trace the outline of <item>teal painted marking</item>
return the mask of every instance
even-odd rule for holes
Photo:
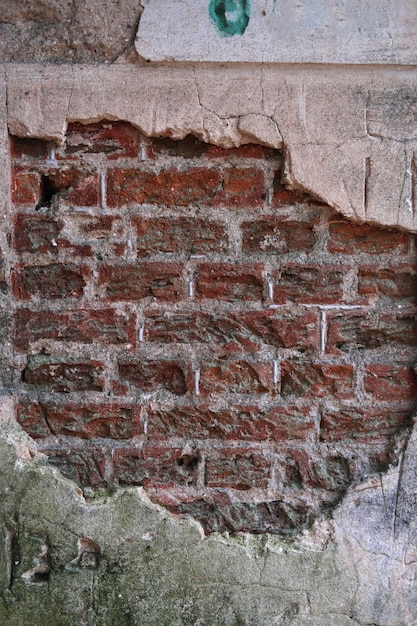
[[[250,12],[250,0],[210,0],[209,9],[209,14],[220,33],[226,36],[243,35],[249,22]]]

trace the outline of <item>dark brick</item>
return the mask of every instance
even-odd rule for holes
[[[142,262],[138,263],[117,266],[113,265],[102,265],[99,272],[99,284],[105,287],[105,296],[113,301],[134,301],[148,297],[164,301],[177,301],[186,297],[186,282],[183,277],[184,266],[179,263]]]
[[[262,454],[255,450],[243,450],[232,448],[228,448],[210,452],[206,458],[205,467],[205,482],[208,487],[229,488],[240,490],[248,490],[252,488],[267,488],[269,483],[270,471],[270,463]]]
[[[104,363],[94,360],[80,360],[65,357],[55,358],[45,355],[39,355],[30,355],[28,358],[28,363],[22,374],[22,380],[28,385],[33,385],[45,387],[50,391],[54,392],[89,391],[104,391],[103,370]]]
[[[274,302],[281,304],[288,302],[304,303],[331,304],[342,302],[343,298],[343,278],[347,268],[337,268],[330,266],[296,265],[285,265],[280,271],[275,273],[274,276],[276,283],[274,291]]]
[[[166,390],[177,396],[183,395],[187,393],[187,382],[188,374],[185,365],[181,362],[173,360],[163,359],[160,360],[156,359],[130,358],[128,359],[121,359],[118,361],[120,378],[145,392],[153,392],[162,389]]]
[[[87,269],[73,264],[51,264],[49,265],[40,265],[21,268],[12,271],[12,281],[14,294],[16,298],[23,300],[27,300],[34,296],[52,299],[57,299],[73,297],[78,298],[82,296],[85,284],[86,284],[85,277],[88,273]]]
[[[314,247],[316,240],[316,235],[314,231],[314,226],[318,223],[318,219],[308,222],[293,220],[279,220],[273,216],[266,216],[261,220],[243,222],[241,227],[242,231],[243,240],[242,244],[244,253],[251,254],[283,254],[288,252],[297,251],[310,252]]]
[[[263,264],[256,264],[248,265],[224,263],[225,264],[203,263],[198,268],[196,292],[197,297],[229,301],[253,301],[262,300],[264,287],[262,278]]]
[[[199,459],[199,454],[184,454],[181,448],[175,448],[151,445],[140,448],[116,449],[114,456],[114,463],[118,480],[121,485],[136,485],[155,486],[162,485],[166,487],[178,485],[191,485],[195,483],[195,477]]]

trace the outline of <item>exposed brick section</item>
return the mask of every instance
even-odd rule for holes
[[[215,453],[211,453],[205,464],[205,481],[208,487],[229,488],[240,490],[248,490],[254,487],[267,488],[269,483],[270,471],[270,463],[263,455],[256,451],[247,450],[243,453],[235,450],[226,448],[219,452]]]
[[[402,346],[417,346],[417,320],[415,312],[403,312],[396,310],[389,313],[384,311],[371,313],[362,310],[358,311],[329,312],[327,319],[328,331],[327,350],[332,351],[339,351],[346,352],[376,349],[392,350]]]
[[[86,283],[84,276],[87,272],[84,268],[71,264],[62,265],[60,264],[49,264],[51,265],[32,266],[16,269],[12,275],[12,281],[15,297],[22,300],[27,300],[35,296],[52,300],[64,298],[78,298],[83,294],[83,290]]]
[[[404,264],[399,264],[394,267],[385,267],[381,268],[372,266],[364,266],[359,268],[358,275],[358,289],[359,295],[367,297],[371,300],[377,300],[384,297],[393,299],[410,298],[415,299],[417,291],[417,267],[412,265]]]
[[[193,203],[206,203],[214,197],[220,184],[221,178],[220,173],[216,170],[212,170],[191,168],[185,172],[174,171],[162,171],[158,174],[143,172],[139,172],[135,169],[115,169],[109,171],[108,176],[107,194],[109,206],[114,207],[127,206],[133,204],[161,204],[169,207],[176,206],[186,206]]]
[[[167,486],[182,485],[186,486],[195,484],[195,475],[199,459],[198,454],[184,454],[180,448],[162,447],[148,445],[140,449],[126,449],[116,450],[114,460],[117,479],[121,485],[143,485],[155,486],[162,485]]]
[[[78,123],[70,123],[68,126],[65,145],[63,150],[58,153],[62,158],[75,158],[87,154],[105,154],[110,161],[125,157],[136,157],[139,155],[140,143],[140,133],[129,124],[124,122],[109,122],[85,125]]]
[[[227,251],[228,245],[228,238],[224,225],[206,220],[182,217],[176,218],[158,218],[144,219],[139,217],[134,220],[137,237],[137,252],[139,257],[144,257],[148,255],[162,253],[177,253],[189,256],[193,254],[221,253]]]
[[[276,285],[274,293],[274,301],[277,303],[296,302],[294,303],[334,304],[343,302],[343,280],[346,269],[329,266],[315,266],[292,265],[285,266],[274,274]]]
[[[246,222],[242,222],[243,251],[249,254],[253,253],[258,254],[281,254],[294,251],[299,251],[310,252],[313,248],[316,241],[316,235],[314,231],[314,222],[317,223],[317,218],[312,224],[294,220],[279,220],[274,216],[265,216],[262,220]]]
[[[350,398],[353,396],[354,374],[354,368],[350,365],[336,365],[324,363],[315,363],[308,361],[291,361],[282,363],[282,380],[281,387],[283,397],[291,396],[302,397],[306,398],[311,397],[334,397],[340,399]]]
[[[366,391],[378,400],[387,401],[411,401],[416,398],[417,392],[417,377],[412,368],[388,364],[377,364],[366,367],[364,382]]]
[[[304,441],[313,435],[315,427],[314,419],[308,406],[297,406],[286,403],[281,406],[270,406],[266,409],[254,404],[250,406],[240,405],[230,406],[226,408],[216,408],[209,404],[204,404],[179,406],[173,409],[165,409],[161,407],[148,410],[148,433],[153,438],[159,438],[180,437],[186,439],[204,439],[235,440],[258,442],[269,440],[284,442]]]
[[[126,381],[132,385],[146,392],[156,391],[160,389],[166,390],[177,396],[181,396],[187,393],[187,377],[186,366],[181,362],[163,359],[159,360],[133,359],[133,358],[119,360],[119,373],[122,381]]]
[[[46,388],[50,391],[55,392],[86,391],[104,391],[103,372],[103,363],[95,360],[87,360],[83,361],[72,358],[52,358],[48,356],[40,355],[31,355],[28,359],[28,363],[22,374],[22,380],[27,385],[33,385]]]
[[[408,234],[365,224],[354,224],[346,220],[333,217],[329,222],[329,231],[328,250],[333,253],[346,254],[355,254],[362,253],[376,255],[394,252],[408,254],[410,238]]]
[[[249,300],[258,301],[263,298],[264,284],[262,275],[263,271],[262,264],[247,265],[229,264],[231,263],[219,264],[214,264],[207,263],[199,265],[197,276],[197,283],[196,292],[198,297],[219,300],[223,300],[232,302]]]
[[[113,266],[108,265],[100,267],[99,284],[103,286],[105,295],[109,300],[118,301],[136,301],[147,297],[170,302],[181,300],[186,297],[186,284],[183,277],[184,269],[183,265],[178,263],[146,263],[142,263]]]
[[[350,440],[356,443],[364,444],[372,442],[377,443],[389,444],[390,438],[402,428],[410,423],[410,410],[394,410],[381,406],[380,408],[359,406],[355,407],[342,407],[337,410],[331,409],[323,411],[320,427],[320,437],[323,442],[339,442]]]
[[[117,345],[122,344],[128,344],[132,348],[136,342],[136,319],[134,315],[126,315],[118,313],[112,309],[97,310],[83,309],[65,313],[57,313],[47,310],[43,310],[39,312],[25,308],[17,310],[15,318],[14,343],[15,347],[21,351],[28,350],[31,345],[46,339],[64,343],[77,343],[90,344],[94,343],[106,345],[111,344]]]
[[[81,405],[73,404],[58,404],[51,402],[41,402],[37,403],[28,402],[18,405],[17,419],[24,429],[34,438],[41,438],[56,435],[76,437],[87,439],[98,437],[120,440],[130,439],[142,432],[140,417],[140,407],[120,403],[92,404]]]
[[[282,180],[283,156],[270,148],[251,144],[227,150],[206,144],[190,135],[180,142],[167,138],[147,138],[127,123],[107,120],[92,124],[70,123],[63,143],[11,138],[11,236],[0,240],[0,290],[14,319],[1,312],[2,384],[17,397],[17,420],[54,465],[85,488],[103,489],[143,485],[150,497],[175,513],[195,516],[207,531],[296,534],[323,514],[328,515],[350,486],[398,461],[397,437],[407,431],[417,405],[417,376],[414,370],[417,339],[417,269],[413,236],[396,230],[352,223],[301,190],[289,190]]]
[[[201,379],[200,392],[205,395],[224,393],[259,394],[265,393],[272,388],[272,368],[270,363],[266,364],[240,359],[232,361],[228,360],[206,363],[201,367]]]

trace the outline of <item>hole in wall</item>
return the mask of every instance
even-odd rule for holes
[[[267,147],[250,144],[227,150],[194,139],[145,138],[126,122],[105,121],[91,125],[69,124],[66,140],[57,150],[57,164],[49,171],[45,152],[11,137],[14,165],[24,190],[14,195],[14,229],[12,242],[17,262],[12,272],[15,313],[14,346],[19,362],[29,361],[16,390],[19,400],[18,420],[58,468],[85,488],[105,491],[123,485],[144,485],[151,498],[176,513],[193,515],[208,532],[267,532],[292,536],[310,525],[315,518],[330,514],[349,486],[386,469],[398,459],[397,438],[407,432],[416,403],[417,380],[413,369],[417,337],[416,308],[417,272],[414,254],[414,235],[393,229],[353,224],[309,195],[286,188],[282,181],[282,154]],[[41,207],[55,199],[54,215],[33,212],[33,193],[26,187],[41,181]],[[185,453],[193,443],[202,454]]]

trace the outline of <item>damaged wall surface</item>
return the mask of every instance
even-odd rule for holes
[[[413,416],[415,405],[415,277],[417,97],[413,67],[181,63],[146,63],[132,48],[141,9],[137,3],[102,5],[109,35],[97,46],[97,29],[87,30],[88,8],[56,1],[41,3],[37,13],[24,4],[10,3],[4,23],[3,60],[51,61],[62,65],[4,64],[0,78],[1,294],[0,531],[0,625],[218,625],[407,626],[417,622],[416,444]],[[280,494],[279,469],[286,465],[290,446],[309,459],[288,473],[288,484],[307,486],[309,520],[292,518],[290,538],[282,516],[272,521],[232,512],[226,524],[214,524],[193,506],[190,490],[210,489],[220,511],[232,499],[250,502],[249,511]],[[162,460],[163,468],[139,474],[136,465],[152,458],[137,452],[156,442],[166,451],[195,441],[194,429],[209,440],[202,456]],[[146,375],[144,365],[177,357],[181,377]],[[286,403],[311,411],[302,422],[272,412]],[[177,276],[157,275],[157,284],[139,287],[152,266],[176,268]],[[234,408],[221,426],[225,407],[250,401],[256,410],[242,417]],[[268,333],[243,324],[253,315],[268,317]],[[113,404],[107,420],[97,419],[97,402]],[[268,415],[266,430],[252,429],[262,410]],[[177,337],[190,327],[197,330],[185,346]],[[110,443],[104,463],[93,452]],[[65,21],[65,34],[55,46],[54,33]],[[323,271],[314,291],[311,268]],[[203,350],[197,329],[212,337]],[[116,396],[123,410],[111,424]],[[346,454],[361,449],[359,465]],[[34,32],[46,45],[34,49]],[[226,437],[215,442],[216,423]],[[203,402],[211,404],[208,415],[200,411]],[[29,43],[18,51],[13,39]],[[145,410],[134,420],[134,406]],[[284,446],[287,456],[275,465]],[[326,465],[326,453],[338,462]],[[228,328],[217,325],[228,315]],[[214,284],[212,271],[221,269]]]

